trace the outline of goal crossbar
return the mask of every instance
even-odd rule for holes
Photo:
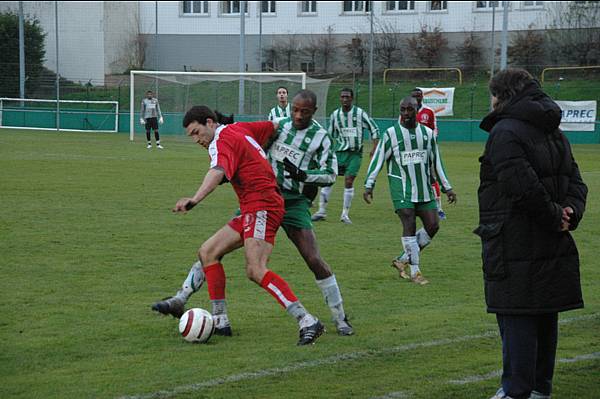
[[[307,76],[305,72],[272,72],[267,73],[263,72],[188,72],[166,71],[152,71],[132,70],[130,73],[130,141],[134,141],[135,119],[135,81],[134,76],[141,75],[152,78],[156,77],[171,76],[186,76],[200,78],[204,76],[208,78],[225,77],[227,81],[244,80],[251,80],[251,78],[262,78],[263,82],[287,80],[296,81],[300,78],[302,90],[306,88]]]

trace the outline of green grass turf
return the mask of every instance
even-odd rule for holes
[[[431,246],[422,253],[422,270],[431,283],[423,288],[400,280],[388,263],[400,250],[400,223],[391,208],[386,179],[380,176],[373,205],[367,206],[361,199],[366,162],[362,168],[351,213],[354,224],[348,227],[337,221],[342,199],[341,178],[334,187],[328,221],[316,225],[322,254],[335,270],[356,335],[351,337],[337,337],[328,310],[310,272],[281,232],[269,266],[288,281],[305,306],[324,321],[329,331],[312,347],[296,347],[297,325],[268,294],[245,278],[241,251],[224,258],[228,281],[228,299],[234,337],[213,337],[207,345],[192,345],[179,338],[176,319],[152,314],[151,303],[175,292],[195,258],[196,248],[229,218],[238,205],[230,186],[221,186],[202,204],[185,216],[169,212],[177,199],[193,193],[207,170],[207,152],[181,136],[164,137],[165,151],[147,150],[142,140],[131,144],[124,134],[65,133],[7,130],[0,132],[0,264],[2,275],[0,282],[0,398],[108,398],[165,392],[151,397],[198,398],[353,398],[392,397],[428,398],[489,398],[498,386],[498,376],[459,386],[449,381],[488,374],[501,368],[500,344],[493,316],[485,313],[478,239],[472,232],[477,223],[478,158],[483,143],[441,143],[445,164],[458,196],[457,206],[446,206],[447,218]],[[600,239],[600,145],[576,145],[573,151],[590,190],[587,213],[575,236],[581,255],[581,274],[586,309],[561,314],[561,319],[589,316],[560,326],[558,359],[600,353]],[[598,398],[600,394],[600,359],[557,364],[554,398]],[[205,287],[190,300],[190,306],[210,308]]]

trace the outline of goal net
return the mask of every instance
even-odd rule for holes
[[[35,99],[13,98],[2,97],[0,101],[0,128],[12,128],[48,130],[83,131],[106,131],[117,132],[119,123],[119,106],[117,101],[99,101],[65,100]]]
[[[275,73],[197,72],[138,71],[130,71],[130,140],[134,140],[134,134],[144,132],[143,126],[139,123],[142,100],[149,89],[159,101],[160,108],[165,120],[165,126],[181,130],[184,113],[194,105],[205,105],[226,115],[234,114],[237,121],[265,120],[270,110],[277,105],[276,91],[281,85],[288,89],[288,100],[290,104],[295,93],[303,88],[311,90],[317,95],[317,112],[314,117],[322,124],[326,119],[325,111],[330,80],[314,79],[307,77],[305,73]]]

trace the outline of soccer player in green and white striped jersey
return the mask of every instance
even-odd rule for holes
[[[329,131],[336,142],[336,154],[338,161],[339,174],[344,174],[345,180],[345,186],[343,200],[343,209],[340,221],[346,224],[352,223],[349,217],[349,212],[354,194],[353,182],[360,168],[362,159],[363,139],[364,130],[368,130],[373,141],[373,147],[375,148],[379,135],[379,131],[375,123],[364,110],[352,104],[353,98],[353,89],[343,88],[340,93],[341,107],[334,111],[330,117]],[[331,191],[331,187],[321,189],[319,209],[312,217],[312,221],[324,220],[326,216],[326,208]]]
[[[330,267],[321,257],[311,219],[309,208],[318,186],[328,186],[334,183],[338,167],[332,140],[329,134],[313,117],[316,110],[317,100],[315,93],[308,90],[302,90],[293,97],[290,118],[281,119],[273,142],[266,153],[274,171],[285,202],[285,214],[281,225],[289,238],[297,248],[307,265],[314,274],[317,284],[321,290],[330,309],[337,331],[341,335],[353,335],[353,330],[345,315],[341,293],[335,277]]]
[[[435,172],[441,185],[448,198],[449,203],[455,203],[457,198],[447,177],[433,131],[426,126],[418,124],[416,118],[418,106],[414,97],[405,97],[400,104],[400,121],[383,133],[369,165],[363,197],[367,203],[371,203],[377,175],[386,161],[390,191],[395,211],[400,217],[403,227],[402,244],[406,255],[396,258],[392,264],[400,271],[400,276],[420,285],[429,283],[422,275],[420,269],[420,251],[429,244],[439,228],[439,221],[434,193],[430,183],[433,170]],[[423,228],[416,230],[416,215],[420,218],[423,224]],[[410,276],[405,270],[410,265]]]
[[[290,105],[288,102],[288,91],[286,87],[281,86],[278,87],[276,92],[278,103],[278,105],[271,109],[267,119],[271,120],[275,120],[280,118],[291,117],[290,109]]]

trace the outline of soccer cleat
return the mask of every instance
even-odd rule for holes
[[[398,256],[398,257],[393,260],[391,266],[397,269],[401,278],[409,280],[410,278],[410,274],[406,272],[409,267],[409,262],[403,258],[404,252],[403,255]]]
[[[149,143],[147,146],[147,149],[151,149],[152,147],[151,143],[150,145]]]
[[[441,221],[442,220],[446,220],[446,215],[444,211],[440,209],[438,211],[438,215]]]
[[[342,336],[349,336],[354,334],[353,328],[352,327],[348,321],[346,316],[343,320],[335,321],[337,333]]]
[[[326,218],[326,213],[316,212],[318,213],[313,214],[311,218],[312,221],[324,221]]]
[[[214,334],[224,336],[232,336],[232,331],[230,323],[226,314],[222,314],[220,315],[213,315],[213,320],[215,325],[215,329]]]
[[[184,302],[180,299],[175,297],[168,297],[152,305],[151,309],[165,315],[171,315],[176,318],[181,318],[185,310],[185,306]]]
[[[164,147],[160,144],[158,144],[157,147],[159,149],[164,149]]]
[[[312,324],[299,330],[299,340],[297,344],[298,346],[304,345],[313,344],[319,336],[320,336],[325,332],[325,328],[321,322],[317,318],[316,321]]]
[[[508,396],[506,396],[503,390],[503,388],[500,388],[493,397],[489,398],[492,399],[512,399]]]
[[[342,215],[340,219],[341,222],[345,224],[352,224],[352,222],[348,215]]]
[[[423,275],[419,272],[417,272],[414,277],[411,277],[410,280],[414,283],[420,285],[425,285],[429,283],[429,281],[423,277]]]

